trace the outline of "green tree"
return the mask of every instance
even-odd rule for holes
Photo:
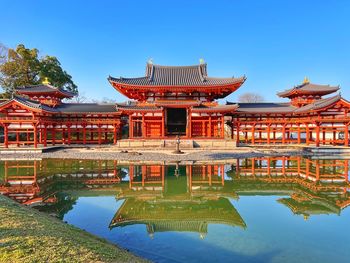
[[[35,85],[40,83],[47,77],[51,84],[56,87],[65,89],[73,92],[77,92],[77,87],[74,83],[71,76],[67,72],[63,70],[59,61],[56,57],[50,56],[39,58],[39,51],[36,49],[28,49],[22,43],[14,49],[7,49],[7,56],[2,54],[0,61],[0,86],[5,90],[5,97],[10,97],[13,93],[16,87],[28,85]]]
[[[41,65],[40,74],[39,72],[40,79],[39,81],[41,82],[47,77],[50,82],[52,86],[63,88],[70,91],[77,93],[78,92],[77,87],[74,83],[71,76],[65,71],[63,70],[59,61],[56,57],[52,56],[44,56],[40,61]]]
[[[40,62],[38,58],[38,49],[28,49],[23,45],[18,45],[16,50],[12,49],[8,49],[7,57],[4,62],[0,65],[1,78],[0,79],[0,84],[4,89],[6,94],[10,94],[14,92],[15,87],[26,85],[31,85],[38,84],[39,78],[40,66]]]

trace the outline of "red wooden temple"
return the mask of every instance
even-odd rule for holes
[[[173,138],[178,135],[187,140],[206,139],[232,140],[238,144],[313,144],[317,146],[321,144],[342,145],[349,146],[350,103],[338,95],[330,95],[339,90],[339,86],[319,85],[313,84],[306,80],[302,84],[277,94],[283,98],[288,98],[290,102],[276,103],[245,103],[227,102],[225,106],[218,103],[217,99],[224,98],[237,90],[245,81],[246,77],[232,78],[224,78],[210,77],[207,72],[207,64],[202,61],[199,65],[189,66],[163,66],[147,63],[145,76],[136,78],[121,78],[108,77],[109,82],[116,90],[130,99],[125,103],[109,104],[87,103],[67,103],[62,100],[72,98],[75,94],[52,86],[47,82],[41,85],[16,88],[16,94],[12,99],[0,102],[0,122],[4,135],[0,140],[2,147],[29,145],[39,146],[66,144],[116,144],[122,137],[122,129],[126,125],[128,132],[123,137],[130,140],[149,139],[162,139]]]

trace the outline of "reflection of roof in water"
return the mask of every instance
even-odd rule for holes
[[[278,202],[287,206],[295,214],[311,215],[324,214],[340,214],[341,209],[331,204],[325,200],[319,199],[311,199],[302,201],[293,199],[294,198],[282,198],[278,200]]]
[[[242,218],[227,198],[220,198],[216,200],[206,200],[199,203],[175,201],[173,202],[159,202],[155,201],[151,202],[132,198],[130,198],[125,200],[123,204],[116,213],[110,224],[110,228],[138,224],[144,224],[148,226],[148,231],[187,231],[205,233],[208,224],[223,224],[245,228],[246,225]]]

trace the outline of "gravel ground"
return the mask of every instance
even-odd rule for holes
[[[305,155],[305,153],[299,149],[259,150],[248,148],[242,148],[228,151],[226,150],[184,150],[184,154],[174,154],[170,151],[135,151],[135,150],[124,152],[109,149],[91,148],[74,148],[66,149],[68,148],[54,151],[42,153],[27,153],[5,154],[0,155],[0,159],[34,159],[49,158],[72,159],[92,159],[115,160],[128,162],[166,162],[189,161],[197,162],[200,161],[204,162],[221,161],[242,158],[260,157],[265,156],[278,156]]]

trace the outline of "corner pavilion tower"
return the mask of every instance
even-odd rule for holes
[[[236,110],[237,105],[219,105],[215,100],[227,96],[238,89],[245,82],[245,77],[235,78],[218,78],[208,76],[207,69],[207,64],[201,62],[201,64],[190,66],[162,66],[151,63],[147,63],[145,76],[137,78],[119,78],[109,77],[109,81],[115,89],[130,99],[135,101],[125,104],[117,104],[117,110],[129,117],[129,138],[165,138],[180,135],[186,138],[224,138],[224,128],[225,124],[224,119],[225,114],[232,113]]]

